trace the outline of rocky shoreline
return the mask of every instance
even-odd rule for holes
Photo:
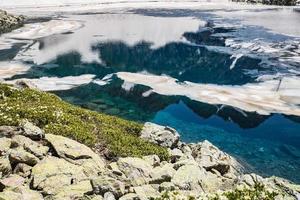
[[[24,21],[24,17],[22,16],[14,16],[7,13],[6,11],[0,10],[0,34],[12,31],[12,30],[20,27],[23,26]]]
[[[207,141],[194,144],[187,144],[180,141],[179,135],[174,129],[150,123],[145,123],[140,138],[162,145],[168,149],[170,156],[169,161],[161,161],[157,155],[152,155],[141,157],[121,157],[114,160],[107,160],[88,147],[71,139],[59,135],[47,134],[30,122],[23,120],[20,126],[0,126],[0,133],[0,192],[0,199],[10,200],[19,199],[41,200],[46,199],[60,200],[65,199],[103,199],[107,200],[152,199],[246,199],[258,192],[254,199],[295,199],[299,198],[300,187],[278,177],[263,178],[255,174],[244,174],[242,166],[231,156],[223,152]],[[259,185],[260,190],[256,191]]]

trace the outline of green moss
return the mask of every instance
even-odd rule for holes
[[[43,129],[46,133],[50,133],[65,136],[74,139],[91,147],[95,147],[96,143],[107,147],[114,156],[141,156],[153,154],[158,154],[163,161],[169,157],[166,149],[159,146],[140,139],[138,136],[142,128],[141,124],[105,114],[95,112],[78,107],[65,102],[56,96],[52,94],[29,89],[18,90],[4,84],[0,84],[0,125],[19,125],[21,120],[26,119]]]

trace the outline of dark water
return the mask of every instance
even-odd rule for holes
[[[263,175],[275,175],[287,178],[300,184],[300,117],[277,114],[263,115],[243,111],[237,108],[221,105],[211,105],[204,102],[197,102],[182,96],[165,96],[153,93],[146,97],[142,94],[151,88],[137,84],[128,91],[122,88],[124,81],[113,75],[109,84],[102,86],[92,83],[64,91],[53,91],[67,101],[86,108],[142,122],[149,121],[173,127],[179,131],[184,142],[197,142],[207,139],[225,151],[237,157],[247,166],[248,170],[258,172]],[[102,63],[96,62],[86,62],[82,60],[83,55],[77,51],[68,51],[60,53],[52,59],[42,64],[38,64],[26,61],[33,67],[24,75],[16,75],[11,79],[28,78],[78,76],[84,74],[93,74],[100,79],[107,75],[121,71],[132,72],[146,71],[151,74],[160,75],[165,74],[181,81],[190,81],[196,83],[209,83],[223,85],[240,85],[256,82],[256,78],[263,74],[276,74],[279,69],[272,67],[272,63],[268,67],[262,60],[269,55],[261,54],[246,54],[237,61],[234,68],[230,69],[233,60],[231,57],[233,53],[225,45],[225,39],[244,35],[247,31],[254,30],[252,36],[256,34],[263,36],[268,40],[283,41],[290,37],[286,36],[271,34],[262,28],[252,26],[240,28],[216,26],[217,19],[208,13],[188,12],[179,11],[169,12],[151,12],[147,10],[131,11],[140,15],[160,17],[186,17],[184,13],[209,21],[207,25],[194,32],[183,32],[182,37],[186,42],[179,41],[169,42],[153,49],[150,42],[141,41],[131,46],[121,40],[104,41],[92,42],[90,48],[93,53],[98,52],[101,57]],[[60,42],[69,35],[58,35],[38,40],[40,52]],[[11,49],[8,53],[0,53],[0,60],[10,58],[17,53]],[[271,58],[274,63],[279,63],[278,59]],[[282,74],[286,71],[284,66],[281,70]],[[230,20],[226,23],[238,23]],[[212,47],[218,50],[212,50],[206,47]]]

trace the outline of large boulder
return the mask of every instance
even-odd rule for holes
[[[84,166],[90,169],[90,171],[96,171],[94,172],[100,171],[104,168],[105,164],[101,157],[95,153],[88,147],[78,142],[62,136],[50,134],[46,134],[45,138],[53,147],[58,156],[72,163]]]
[[[158,144],[165,147],[171,148],[176,147],[179,140],[179,135],[177,131],[176,130],[169,127],[162,126],[148,122],[146,124],[145,122],[143,129],[142,129],[140,137],[144,139],[153,143]]]
[[[22,177],[18,175],[12,174],[6,178],[0,180],[0,188],[16,188],[21,186],[25,183],[25,179]]]
[[[18,127],[12,126],[0,126],[0,137],[13,137],[11,136],[19,134],[23,131]]]
[[[149,181],[150,177],[150,173],[153,168],[148,162],[140,158],[128,157],[124,158],[120,158],[117,162],[118,167],[122,173],[124,173],[126,177],[130,180],[132,185],[135,186],[146,184]]]
[[[220,150],[215,146],[206,140],[202,142],[197,144],[191,144],[190,147],[192,150],[192,155],[198,164],[203,167],[208,171],[212,171],[215,170],[217,171],[223,176],[234,178],[235,178],[241,174],[243,170],[243,167],[238,162],[236,159]]]
[[[136,193],[137,197],[136,199],[145,200],[158,198],[160,195],[160,194],[155,188],[150,185],[141,185],[143,186],[138,186],[133,188],[134,192]]]
[[[176,172],[177,171],[173,168],[173,164],[169,163],[166,164],[162,166],[158,166],[156,167],[152,170],[150,175],[151,177],[150,183],[161,184],[159,183],[167,182],[171,181],[172,178]]]
[[[36,165],[32,169],[32,186],[34,189],[41,190],[46,194],[57,194],[63,187],[68,186],[78,181],[87,179],[87,175],[84,172],[83,167],[76,165],[66,161],[66,160],[48,156],[42,160]]]

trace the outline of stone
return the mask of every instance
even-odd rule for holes
[[[25,150],[32,154],[41,159],[46,155],[47,155],[48,151],[49,151],[49,147],[48,146],[44,146],[41,144],[30,139],[29,138],[22,135],[17,135],[12,137],[12,145],[17,147],[21,147]]]
[[[91,180],[92,188],[93,188],[93,192],[96,194],[104,195],[106,192],[110,192],[114,194],[115,197],[119,197],[125,194],[125,183],[111,177],[107,176],[100,176]]]
[[[160,165],[160,158],[156,155],[150,155],[146,156],[143,156],[143,160],[144,160],[150,164],[151,166],[155,167]]]
[[[45,135],[43,130],[41,130],[41,129],[30,122],[26,120],[22,120],[20,124],[24,132],[21,134],[23,135],[30,138],[34,140],[38,140],[43,139]]]
[[[154,199],[159,197],[160,195],[161,194],[150,185],[143,185],[141,186],[134,187],[134,190],[137,195],[139,199],[143,200]]]
[[[129,193],[119,198],[119,200],[140,200],[140,199],[137,194],[133,193]]]
[[[115,174],[119,176],[122,176],[123,174],[119,169],[117,163],[115,162],[111,162],[113,163],[110,163],[107,167]]]
[[[92,192],[92,187],[89,180],[85,180],[87,181],[82,181],[75,184],[66,186],[62,188],[60,192],[59,192],[50,199],[57,200],[71,200],[83,198],[86,193],[88,193]]]
[[[38,90],[38,88],[32,81],[24,79],[21,79],[16,81],[15,80],[14,85],[15,87],[21,89],[29,88],[30,89]]]
[[[176,171],[173,167],[173,165],[169,163],[167,164],[166,164],[161,167],[156,167],[152,170],[150,175],[151,177],[150,183],[154,183],[158,184],[163,182],[167,182],[171,181],[172,177],[173,177]]]
[[[15,149],[10,149],[8,153],[9,155],[9,159],[13,164],[22,163],[29,164],[27,165],[33,166],[39,162],[39,159],[35,156],[33,154],[29,153],[22,148],[19,148]]]
[[[116,200],[115,195],[114,197],[113,193],[109,192],[106,192],[104,195],[104,200]]]
[[[153,143],[158,144],[164,147],[172,148],[176,147],[180,137],[177,131],[176,130],[169,127],[162,126],[148,122],[146,124],[145,122],[143,129],[142,129],[140,137],[144,139]]]
[[[150,173],[152,169],[152,167],[149,163],[144,160],[140,158],[128,157],[124,158],[120,158],[117,162],[118,167],[125,175],[130,181],[131,179],[131,184],[134,186],[145,184],[149,181],[150,177]]]
[[[203,167],[208,171],[210,171],[213,169],[217,170],[222,176],[228,174],[232,175],[230,176],[232,177],[236,177],[240,175],[243,169],[243,167],[238,163],[236,159],[235,159],[229,155],[221,151],[215,146],[206,140],[201,143],[195,144],[194,144],[190,146],[192,150],[192,154],[198,164]]]
[[[11,145],[11,140],[10,138],[2,137],[4,138],[0,138],[0,156],[3,155],[5,155],[8,150],[10,149]]]
[[[21,132],[21,131],[18,127],[12,126],[0,126],[0,136],[3,137],[12,137],[14,135],[20,134]]]
[[[6,11],[0,10],[0,34],[8,32],[14,29],[18,28],[22,26],[24,22],[24,17],[22,16],[16,16],[8,14]]]
[[[44,199],[42,195],[38,192],[33,190],[31,190],[27,187],[25,186],[21,186],[17,188],[4,190],[3,192],[0,192],[0,199],[7,200],[42,200]]]
[[[71,185],[72,183],[86,179],[87,177],[83,170],[82,166],[75,165],[63,159],[60,159],[56,157],[47,156],[36,165],[32,169],[31,177],[33,178],[32,185],[33,188],[39,190],[43,190],[44,193],[49,194],[56,194],[65,186]]]
[[[12,168],[9,160],[7,157],[0,157],[0,179],[1,177],[5,177],[7,176],[12,172]]]
[[[13,171],[13,173],[17,174],[25,178],[25,177],[29,177],[30,176],[32,167],[24,163],[18,163],[15,167]]]
[[[159,190],[160,192],[165,191],[172,191],[176,189],[175,185],[173,184],[175,183],[169,182],[164,182],[159,185]]]
[[[180,159],[180,158],[184,156],[183,152],[179,149],[177,148],[173,148],[175,149],[170,150],[172,149],[168,149],[170,155],[171,161],[172,162],[174,163],[175,162]]]
[[[59,157],[63,158],[68,161],[74,163],[74,164],[85,165],[85,164],[97,169],[100,171],[104,168],[105,164],[103,160],[95,153],[88,147],[78,142],[62,136],[49,134],[46,134],[46,140],[52,145]],[[84,163],[88,161],[88,164]]]
[[[1,180],[0,181],[0,188],[14,188],[22,186],[25,183],[25,179],[22,177],[18,175],[12,174],[8,176],[8,177]]]

